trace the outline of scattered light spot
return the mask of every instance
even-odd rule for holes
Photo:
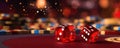
[[[22,5],[22,2],[19,2],[19,5]]]
[[[38,13],[39,13],[39,11],[35,11]]]
[[[25,11],[25,9],[22,10]]]
[[[61,36],[62,34],[60,31],[59,35]]]
[[[36,4],[37,8],[44,8],[46,5],[46,0],[37,0]]]
[[[57,36],[57,40],[60,40],[59,36],[58,38]]]
[[[57,2],[55,2],[55,5],[57,5]]]

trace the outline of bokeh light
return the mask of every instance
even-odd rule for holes
[[[99,3],[99,5],[103,8],[107,8],[109,5],[109,0],[100,0]]]
[[[37,8],[45,8],[47,4],[46,1],[47,0],[37,0],[36,3]]]

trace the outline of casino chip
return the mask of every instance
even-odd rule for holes
[[[0,35],[5,35],[7,32],[4,30],[0,30]]]
[[[110,38],[105,38],[106,41],[113,42],[120,43],[120,37],[108,37]]]
[[[31,30],[31,34],[39,35],[40,34],[46,34],[46,32],[49,33],[47,31],[43,30]]]
[[[93,24],[92,26],[98,29],[102,29],[100,28],[104,25],[100,24]]]
[[[113,30],[117,30],[120,31],[120,26],[117,26],[113,27]]]

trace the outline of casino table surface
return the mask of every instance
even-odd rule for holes
[[[110,37],[120,37],[120,35],[100,35],[98,40],[96,41],[98,42],[92,43],[87,43],[80,40],[82,39],[79,39],[79,34],[77,37],[76,41],[67,43],[59,42],[58,42],[54,39],[54,35],[47,34],[43,35],[35,35],[27,34],[23,35],[24,34],[20,35],[1,35],[0,38],[0,48],[120,48],[120,43],[110,42],[104,40],[105,38]]]

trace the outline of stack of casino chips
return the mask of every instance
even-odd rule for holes
[[[43,30],[31,30],[31,34],[39,35],[42,34],[53,34],[53,31]]]
[[[54,33],[53,29],[52,31],[46,30],[21,30],[17,29],[15,30],[0,30],[0,35],[11,35],[24,34],[30,34],[37,35],[41,35],[44,34],[42,35],[47,34],[54,34]]]
[[[31,30],[31,34],[43,34],[43,29],[42,31],[38,30]]]
[[[111,30],[120,31],[120,25],[110,25],[106,26],[107,31],[108,30]]]
[[[119,31],[120,33],[120,26],[118,25],[106,25],[108,26],[103,26],[104,29],[101,29],[101,33],[100,31],[101,35],[115,35],[120,34]]]
[[[102,35],[120,35],[120,31],[110,30],[104,30],[99,33]]]

